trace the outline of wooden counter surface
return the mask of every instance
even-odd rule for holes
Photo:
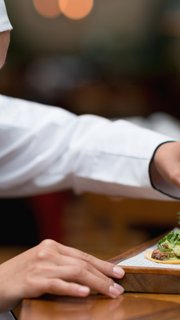
[[[41,299],[32,299],[24,300],[21,307],[18,319],[21,320],[59,320],[63,319],[70,320],[112,320],[157,320],[161,319],[166,320],[180,320],[180,295],[150,294],[143,294],[125,293],[117,299],[110,299],[100,295],[95,295],[85,299],[73,298],[69,298],[45,297]]]

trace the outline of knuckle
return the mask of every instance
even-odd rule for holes
[[[75,267],[74,265],[72,272],[71,273],[73,278],[78,278],[82,276],[82,273],[85,271],[82,272],[81,266],[77,265]]]
[[[72,272],[74,277],[77,278],[84,278],[86,275],[88,267],[88,263],[85,262],[85,261],[80,261],[77,266],[76,264],[73,268],[73,271]]]
[[[57,290],[57,285],[56,281],[55,281],[52,279],[46,282],[46,287],[43,289],[46,290],[47,293],[55,293]]]
[[[112,279],[108,278],[106,280],[105,279],[101,285],[101,288],[104,293],[108,293],[109,292],[109,288],[114,285],[114,281]]]
[[[45,239],[41,241],[40,245],[44,247],[50,247],[54,246],[55,242],[54,240],[50,239]]]
[[[53,248],[55,241],[50,239],[45,239],[47,240],[43,240],[37,247],[37,257],[39,260],[43,260],[48,258],[50,255],[50,253]]]
[[[114,285],[114,281],[110,278],[107,278],[106,285],[109,290],[109,287],[113,285]]]
[[[50,257],[49,250],[46,248],[40,248],[37,252],[37,259],[40,260],[44,260],[48,259],[49,255]]]

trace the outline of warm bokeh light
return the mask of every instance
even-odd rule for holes
[[[52,18],[58,16],[60,13],[60,9],[59,5],[58,0],[33,0],[33,3],[35,8],[39,14],[43,16],[48,18]]]
[[[59,6],[62,13],[69,18],[74,19],[81,19],[87,16],[91,11],[93,7],[94,1],[95,0],[59,0]]]

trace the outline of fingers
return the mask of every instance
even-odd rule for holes
[[[122,287],[114,282],[113,280],[105,276],[96,270],[91,266],[84,262],[85,263],[78,263],[75,265],[67,265],[51,267],[51,268],[47,270],[43,269],[43,282],[40,274],[38,272],[38,276],[36,280],[36,284],[40,283],[39,284],[39,295],[45,292],[50,293],[57,294],[66,294],[66,292],[64,293],[64,288],[70,288],[66,285],[65,287],[64,281],[71,285],[73,283],[81,287],[70,287],[71,288],[69,295],[73,292],[71,290],[75,290],[73,295],[81,296],[85,296],[90,293],[90,289],[97,292],[104,294],[110,297],[115,298],[119,296],[124,291]],[[60,284],[62,283],[58,280],[64,280],[62,290]],[[44,274],[46,275],[44,278]]]
[[[104,261],[93,256],[88,254],[81,251],[79,251],[78,254],[80,259],[89,263],[96,268],[101,272],[109,276],[117,278],[122,278],[124,275],[124,270],[120,267],[109,262],[105,261]]]
[[[65,256],[78,259],[79,260],[84,261],[88,263],[93,266],[103,274],[104,274],[111,277],[119,279],[123,277],[124,275],[124,270],[119,266],[113,264],[109,262],[104,261],[86,253],[81,251],[80,250],[65,246],[52,240],[45,240],[41,243],[43,248],[40,253],[41,257],[45,257],[48,260],[58,265],[64,263],[64,261],[62,261],[62,256],[66,257]],[[72,263],[70,260],[66,263],[74,264],[75,263],[72,259]]]
[[[60,255],[59,267],[60,266],[70,266],[72,269],[71,274],[71,278],[72,280],[77,279],[77,276],[79,276],[78,280],[79,279],[82,279],[85,272],[88,272],[97,276],[97,277],[102,279],[105,280],[107,279],[107,276],[96,268],[92,264],[81,259],[77,259],[77,258]]]
[[[56,278],[57,284],[60,279],[68,283],[74,283],[80,285],[80,284],[86,287],[85,292],[82,289],[81,295],[85,294],[86,295],[89,293],[86,288],[97,291],[106,295],[110,297],[114,298],[118,296],[124,291],[122,287],[114,282],[111,278],[120,278],[124,275],[124,271],[120,267],[107,262],[101,260],[78,250],[72,248],[66,247],[54,241],[47,240],[44,241],[41,249],[39,255],[44,263],[40,273],[38,269],[38,274],[46,274],[46,279],[51,279],[51,281]],[[51,294],[52,285],[49,289]],[[81,293],[76,292],[76,296]],[[50,263],[48,264],[49,259],[50,259]],[[56,294],[62,294],[57,292]]]
[[[79,297],[84,297],[88,296],[90,292],[90,288],[87,286],[71,282],[68,282],[61,279],[47,279],[44,284],[46,285],[46,287],[45,292],[50,294],[59,295],[63,295]],[[44,288],[42,292],[44,293]]]
[[[117,278],[119,279],[123,277],[125,273],[123,269],[120,267],[109,262],[104,261],[86,253],[79,250],[61,245],[60,246],[60,251],[65,255],[70,256],[75,258],[80,259],[89,263],[99,270],[101,272],[111,277]]]

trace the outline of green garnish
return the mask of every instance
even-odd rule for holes
[[[180,258],[180,228],[178,228],[171,231],[161,239],[159,241],[157,246],[159,250],[163,252],[167,252],[169,256],[169,258],[174,258],[172,257],[179,258]]]

